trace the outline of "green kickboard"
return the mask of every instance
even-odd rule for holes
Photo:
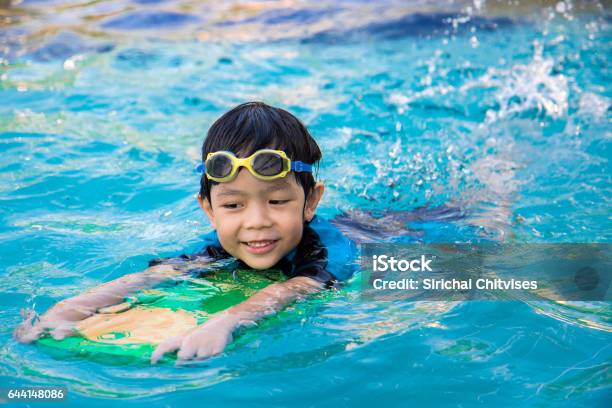
[[[139,292],[125,299],[124,303],[115,306],[116,311],[97,314],[79,323],[79,335],[56,340],[47,335],[37,340],[37,346],[54,357],[62,359],[83,358],[106,364],[118,365],[148,362],[157,345],[165,338],[174,336],[206,321],[211,314],[224,310],[243,301],[259,290],[271,284],[285,279],[280,271],[272,270],[256,272],[252,270],[216,270],[207,272],[199,277],[191,277],[152,289]],[[164,357],[161,362],[172,362],[176,359],[173,354]]]

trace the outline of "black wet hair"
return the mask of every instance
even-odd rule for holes
[[[284,151],[292,161],[300,161],[313,165],[313,169],[317,168],[322,155],[319,147],[302,122],[289,112],[280,108],[273,107],[262,102],[248,102],[236,106],[216,120],[210,128],[202,146],[202,163],[209,153],[219,151],[230,151],[238,157],[247,157],[258,150],[267,148]],[[301,185],[307,198],[315,185],[315,180],[312,173],[306,172],[292,172],[288,175],[294,175],[297,183]],[[200,196],[211,201],[211,186],[219,183],[208,179],[203,173],[200,183]]]

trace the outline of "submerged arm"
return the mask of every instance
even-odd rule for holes
[[[178,350],[178,361],[192,359],[203,359],[222,352],[227,344],[231,342],[233,332],[239,327],[252,325],[267,316],[274,314],[292,302],[324,289],[323,284],[309,277],[298,276],[281,283],[274,283],[261,290],[246,300],[235,306],[214,315],[207,321],[184,336],[178,336],[167,339],[158,346],[151,358],[151,362],[155,363],[166,353]]]
[[[324,285],[314,279],[302,276],[298,276],[290,279],[284,282],[272,284],[261,290],[243,302],[226,310],[226,313],[238,322],[238,326],[249,325],[267,316],[274,314],[283,308],[288,304],[296,300],[317,292],[323,289]]]
[[[140,272],[126,275],[112,281],[102,284],[83,293],[58,303],[64,308],[69,308],[77,320],[81,320],[83,315],[91,315],[101,308],[119,303],[128,295],[133,292],[151,287],[163,281],[178,275],[179,273],[175,268],[169,265],[157,265]]]
[[[45,313],[33,326],[32,322],[36,316],[33,312],[15,331],[15,337],[20,341],[25,343],[35,341],[47,329],[52,329],[51,334],[55,339],[61,339],[73,333],[76,323],[96,313],[97,309],[120,303],[130,293],[153,286],[172,277],[177,276],[181,273],[171,265],[155,265],[141,272],[129,274],[91,289],[83,293],[59,302]]]

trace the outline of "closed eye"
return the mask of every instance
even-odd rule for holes
[[[235,203],[229,203],[225,204],[222,204],[221,207],[228,209],[235,209],[239,208],[239,204]]]
[[[280,205],[288,203],[291,200],[269,200],[269,203],[272,205]]]

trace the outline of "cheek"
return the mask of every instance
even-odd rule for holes
[[[222,244],[224,243],[231,244],[235,239],[237,234],[238,228],[235,222],[232,222],[232,217],[227,217],[222,220],[217,222],[217,233]]]
[[[286,236],[289,237],[292,245],[297,245],[301,239],[302,234],[303,230],[303,218],[300,210],[285,219],[280,225],[282,225]]]

